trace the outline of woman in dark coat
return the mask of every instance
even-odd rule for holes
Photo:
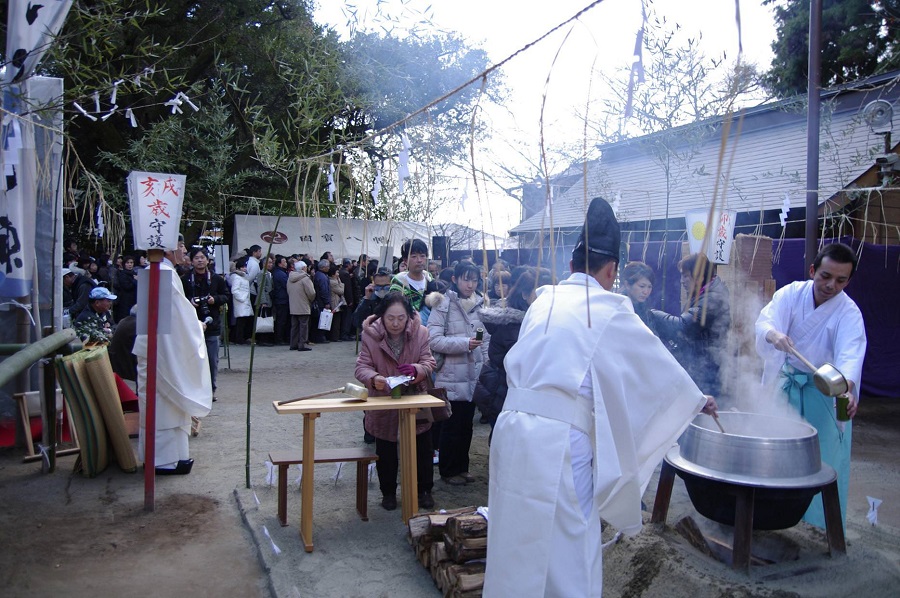
[[[639,261],[631,261],[623,268],[621,278],[623,286],[620,292],[630,298],[635,312],[647,326],[653,330],[650,314],[650,308],[647,301],[652,291],[655,280],[654,271],[646,264]]]
[[[517,341],[520,327],[528,307],[535,299],[535,288],[554,283],[549,270],[545,269],[530,268],[520,275],[508,294],[505,307],[488,307],[480,311],[481,320],[490,335],[491,341],[488,348],[488,361],[483,366],[472,399],[493,428],[502,408],[507,394],[506,373],[503,363],[507,353]]]
[[[129,315],[132,306],[136,305],[137,299],[137,272],[135,269],[135,260],[133,256],[126,256],[123,261],[123,269],[114,271],[116,278],[114,285],[117,299],[113,309],[113,313],[114,317],[117,322],[122,320]]]
[[[678,347],[672,352],[703,393],[717,397],[721,395],[721,383],[720,370],[727,352],[727,338],[731,323],[729,293],[725,283],[716,276],[716,267],[703,254],[692,254],[679,263],[682,285],[689,296],[689,306],[679,317],[657,310],[651,310],[651,329],[663,340]]]
[[[379,303],[374,315],[364,320],[362,328],[362,341],[355,372],[356,378],[368,388],[370,396],[386,396],[392,394],[385,378],[400,375],[408,375],[414,377],[407,387],[400,387],[411,393],[427,393],[426,379],[431,376],[436,364],[429,347],[429,333],[421,323],[417,312],[412,309],[402,292],[391,292]],[[387,511],[397,508],[396,494],[398,467],[398,445],[399,411],[395,410],[366,411],[364,422],[365,430],[376,438],[376,453],[379,458],[376,462],[380,488],[383,496],[382,505]],[[421,508],[430,509],[435,506],[431,493],[433,486],[431,423],[416,421],[416,458],[418,501]]]

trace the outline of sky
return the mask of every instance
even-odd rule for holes
[[[589,97],[600,98],[604,91],[596,82],[590,84],[592,67],[609,74],[630,63],[641,18],[640,0],[605,0],[505,65],[502,70],[511,97],[503,109],[491,109],[484,117],[493,132],[494,141],[476,150],[476,166],[491,170],[493,159],[530,177],[539,175],[528,163],[539,156],[541,106],[545,87],[547,92],[544,120],[544,142],[551,147],[582,138],[582,115]],[[494,65],[592,4],[591,0],[554,0],[550,2],[528,2],[513,0],[353,0],[358,15],[372,15],[376,4],[401,20],[430,6],[430,21],[440,28],[461,33],[472,45],[485,49]],[[678,25],[697,40],[706,56],[726,56],[730,62],[739,54],[734,0],[654,0],[647,2],[648,10]],[[520,205],[494,186],[482,190],[480,210],[472,183],[466,181],[465,173],[451,175],[451,188],[442,190],[444,194],[469,197],[462,207],[455,201],[435,213],[435,222],[457,222],[485,230],[502,236],[520,221]],[[776,35],[771,7],[763,7],[760,0],[742,0],[740,4],[744,62],[753,62],[766,70],[772,60],[771,44]],[[315,16],[317,22],[334,27],[339,33],[346,32],[347,16],[343,13],[344,1],[320,0]],[[530,155],[525,159],[505,141],[515,142]],[[644,54],[645,65],[653,58]]]

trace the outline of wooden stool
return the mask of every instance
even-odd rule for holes
[[[314,463],[333,463],[356,462],[357,466],[356,479],[357,484],[356,493],[356,507],[362,521],[368,521],[367,510],[368,482],[368,464],[378,460],[378,456],[366,448],[346,448],[344,449],[323,449],[315,452]],[[278,466],[278,518],[282,526],[287,526],[287,472],[290,465],[303,463],[302,450],[269,451],[269,459],[273,464]]]
[[[34,442],[31,432],[30,417],[41,416],[40,391],[30,391],[22,393],[14,393],[13,398],[17,403],[21,421],[24,429],[27,455],[23,458],[23,462],[29,462],[39,460],[42,456],[34,452]],[[69,418],[67,424],[75,448],[59,449],[55,452],[57,456],[63,456],[80,453],[79,447],[74,425]],[[63,404],[63,397],[61,389],[56,389],[57,412],[61,415]]]

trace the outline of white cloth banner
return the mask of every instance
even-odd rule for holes
[[[42,4],[19,0],[11,0],[8,4],[8,16],[6,54],[8,61],[3,72],[3,108],[7,111],[0,132],[0,159],[4,175],[0,190],[0,297],[23,297],[31,294],[33,269],[35,258],[35,224],[37,185],[37,162],[32,117],[20,118],[16,115],[36,112],[41,109],[31,102],[27,81],[62,25],[71,5],[71,0],[48,0]]]
[[[54,36],[59,32],[71,6],[73,0],[45,0],[41,3],[24,0],[10,0],[8,4],[8,19],[6,55],[11,61],[3,80],[8,83],[20,83],[30,76],[50,45]]]
[[[332,252],[336,258],[355,258],[362,253],[376,256],[382,246],[400,247],[405,240],[412,238],[421,239],[430,249],[433,230],[425,224],[409,222],[370,221],[344,218],[339,219],[325,218],[282,217],[275,232],[276,216],[235,215],[232,248],[232,254],[256,244],[266,247],[270,239],[273,243],[273,252],[288,255],[294,253],[308,253],[317,258],[326,251]]]

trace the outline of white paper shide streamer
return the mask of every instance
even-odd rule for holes
[[[334,202],[334,197],[336,189],[334,178],[335,168],[333,163],[329,165],[329,172],[327,177],[329,198]]]
[[[786,226],[787,217],[790,210],[790,195],[786,192],[783,199],[782,209],[779,215],[779,217],[782,228]]]
[[[102,238],[104,234],[105,230],[105,224],[102,211],[102,202],[97,204],[96,219],[96,233],[98,238]]]
[[[282,552],[280,548],[276,545],[269,532],[266,526],[264,524],[263,529],[264,534],[269,541],[275,554],[278,555]]]
[[[867,519],[872,526],[877,525],[877,513],[878,507],[884,502],[880,499],[869,496],[867,496],[867,500],[869,505],[869,510],[867,514]]]
[[[371,193],[374,205],[378,205],[378,199],[381,191],[382,183],[382,174],[381,169],[379,166],[376,171],[376,175]]]
[[[405,180],[410,177],[409,165],[409,161],[411,145],[408,137],[405,132],[402,136],[402,148],[399,153],[398,182],[398,190],[401,195],[404,191],[405,185]]]

